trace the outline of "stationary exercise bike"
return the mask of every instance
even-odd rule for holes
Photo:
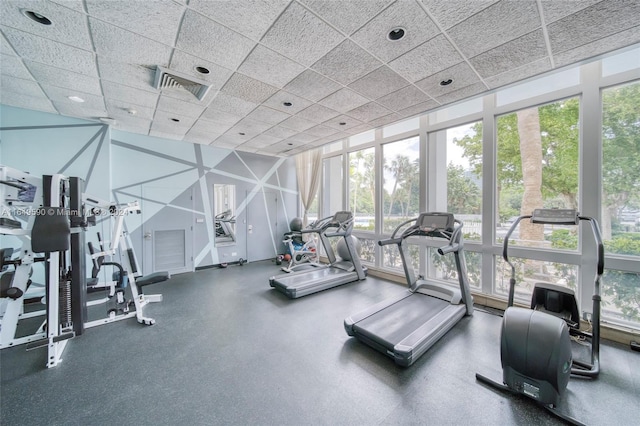
[[[283,243],[287,246],[290,258],[287,266],[283,266],[281,270],[288,273],[301,266],[311,266],[316,267],[321,265],[319,262],[319,255],[317,250],[317,246],[314,234],[307,234],[309,238],[305,242],[302,231],[302,220],[299,218],[293,218],[290,223],[290,231],[284,234]],[[315,223],[313,223],[307,227],[314,230]]]
[[[576,424],[582,424],[576,420],[555,410],[572,374],[578,376],[596,379],[600,371],[599,352],[600,328],[600,283],[604,268],[604,249],[598,223],[592,217],[580,216],[574,209],[536,209],[533,214],[520,216],[513,224],[505,236],[503,247],[503,257],[506,263],[512,267],[507,308],[503,317],[501,337],[501,359],[503,371],[503,383],[499,383],[480,374],[476,374],[476,379],[499,389],[528,396],[542,405],[554,415],[566,421]],[[580,316],[575,294],[571,289],[547,283],[535,283],[530,309],[514,307],[515,280],[515,267],[508,258],[508,245],[510,237],[522,219],[530,219],[533,224],[579,225],[580,221],[590,222],[597,248],[597,267],[592,312],[592,332],[580,331]],[[589,342],[591,347],[591,362],[574,360],[571,348],[571,336],[577,336]]]

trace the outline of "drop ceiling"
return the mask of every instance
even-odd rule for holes
[[[269,155],[288,156],[449,104],[517,81],[640,42],[640,2],[636,0],[394,0],[182,0],[117,1],[113,0],[3,0],[0,4],[0,103],[7,105],[109,123],[114,128],[135,133]],[[159,69],[171,75],[168,81],[192,81],[202,98],[180,85],[158,87],[155,76]]]

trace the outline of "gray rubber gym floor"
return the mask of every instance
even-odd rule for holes
[[[163,293],[164,302],[148,306],[147,313],[158,321],[151,327],[140,325],[133,319],[93,328],[70,341],[63,355],[63,363],[52,369],[45,369],[45,348],[26,352],[23,346],[1,351],[1,424],[6,425],[195,425],[346,424],[365,425],[388,424],[556,425],[561,423],[526,398],[502,394],[476,382],[475,372],[501,378],[499,351],[500,317],[479,311],[464,319],[410,368],[396,367],[392,360],[346,335],[343,328],[343,318],[402,290],[402,286],[371,277],[361,283],[349,284],[292,301],[269,287],[267,278],[280,272],[272,262],[259,262],[225,269],[211,269],[175,276],[169,281],[145,288],[147,293]],[[637,425],[640,414],[640,355],[621,345],[604,342],[601,349],[602,373],[596,381],[572,379],[560,409],[589,425]]]

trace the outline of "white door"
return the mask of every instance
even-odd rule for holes
[[[145,274],[161,271],[166,271],[175,274],[194,271],[193,252],[193,223],[194,219],[192,190],[186,191],[174,188],[158,187],[143,187],[143,195],[141,204],[143,220],[143,246],[144,260],[143,269]]]

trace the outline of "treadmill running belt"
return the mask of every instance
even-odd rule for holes
[[[450,306],[449,302],[418,293],[413,294],[374,314],[354,324],[354,331],[382,344],[391,349],[397,344],[438,314],[443,310]]]

